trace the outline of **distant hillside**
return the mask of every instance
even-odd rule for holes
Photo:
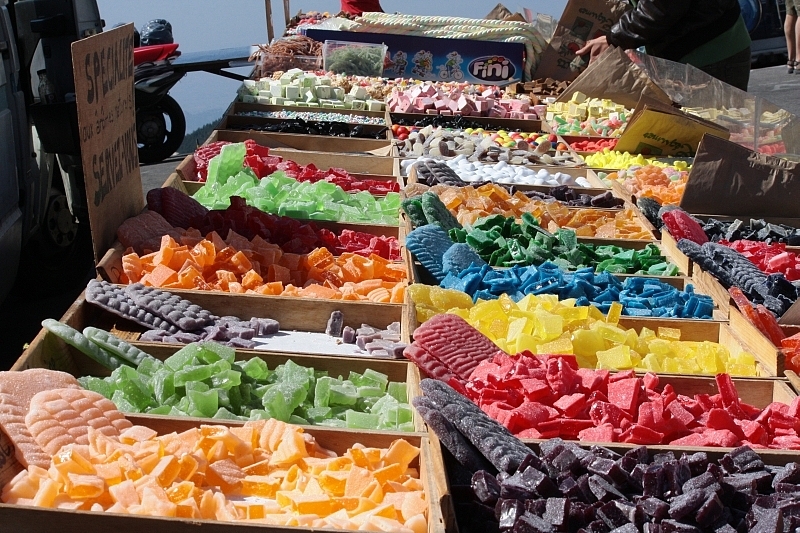
[[[183,154],[194,152],[195,148],[204,143],[221,119],[217,119],[204,125],[190,133],[187,133],[183,142],[178,149],[178,153]]]

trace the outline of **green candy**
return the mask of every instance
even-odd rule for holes
[[[90,340],[80,332],[69,326],[53,319],[48,318],[42,321],[42,326],[71,346],[77,349],[98,363],[111,370],[130,364],[129,362],[105,350]]]
[[[236,362],[234,350],[208,342],[191,344],[176,352],[163,363],[148,356],[142,359],[137,368],[125,365],[115,368],[108,378],[85,377],[80,379],[81,385],[114,401],[122,411],[157,415],[188,416],[229,420],[249,420],[275,418],[289,423],[407,431],[414,430],[407,407],[407,389],[405,383],[389,382],[387,375],[368,368],[362,373],[350,372],[348,378],[327,376],[327,372],[299,365],[290,359],[270,372],[265,361],[259,358]]]
[[[422,205],[418,198],[410,198],[402,201],[402,208],[408,217],[411,223],[413,228],[420,227],[429,224],[423,210]]]
[[[420,202],[422,207],[423,212],[426,218],[428,223],[438,225],[446,231],[453,229],[461,228],[462,226],[451,212],[447,208],[441,200],[438,195],[429,191],[422,194]]]
[[[122,340],[107,331],[89,326],[83,329],[83,335],[103,349],[132,365],[137,366],[147,359],[157,361],[154,357]]]
[[[376,198],[366,191],[350,194],[337,185],[324,181],[312,182],[300,182],[279,171],[260,180],[251,169],[244,166],[245,149],[242,143],[224,146],[221,153],[210,161],[207,183],[194,194],[195,199],[209,209],[226,209],[230,204],[230,197],[237,196],[244,198],[248,204],[268,213],[303,219],[377,224],[398,226],[401,201],[399,193],[388,193],[384,198]]]

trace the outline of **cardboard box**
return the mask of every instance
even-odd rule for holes
[[[533,78],[552,78],[556,80],[570,81],[575,79],[588,62],[588,57],[578,58],[574,53],[589,40],[607,33],[629,6],[624,0],[569,0],[561,16],[553,36],[541,57]]]
[[[387,44],[388,50],[389,66],[384,68],[384,77],[393,78],[401,77],[425,80],[448,81],[482,84],[498,84],[523,80],[525,46],[519,43],[438,38],[397,34],[335,31],[310,28],[305,31],[308,37],[321,42],[329,40]]]
[[[379,139],[367,139],[344,137],[331,137],[323,141],[317,137],[299,134],[279,133],[274,132],[248,131],[214,130],[204,144],[208,144],[216,141],[243,142],[248,139],[256,140],[258,144],[274,149],[332,153],[350,155],[360,155],[368,157],[397,157],[396,152],[390,141]]]

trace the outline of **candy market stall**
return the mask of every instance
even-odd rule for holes
[[[257,527],[286,531],[329,529],[422,533],[489,531],[606,533],[794,530],[797,501],[800,400],[783,371],[797,368],[800,226],[795,163],[767,153],[791,150],[792,114],[710,84],[679,94],[687,79],[666,74],[644,57],[628,60],[638,80],[682,105],[683,111],[668,112],[632,89],[630,102],[580,91],[591,71],[569,93],[561,80],[528,81],[546,42],[530,23],[470,21],[371,13],[346,24],[321,15],[301,22],[353,37],[372,34],[506,40],[528,51],[512,90],[484,80],[418,80],[335,73],[292,62],[318,50],[306,37],[279,41],[261,51],[259,67],[238,91],[219,128],[157,188],[141,198],[119,192],[142,187],[137,174],[125,174],[120,190],[87,182],[89,196],[98,198],[93,225],[98,275],[63,316],[49,319],[10,372],[0,373],[0,522],[10,531],[51,531],[58,527],[226,531]],[[647,111],[663,113],[671,123],[709,126],[680,156],[616,149]]]

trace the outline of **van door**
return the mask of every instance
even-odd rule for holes
[[[17,94],[12,82],[16,75],[13,50],[14,40],[7,26],[3,22],[8,20],[7,13],[3,13],[7,8],[3,6],[0,11],[0,73],[0,303],[13,286],[16,275],[21,251],[22,235],[22,214],[19,204],[19,190],[17,156],[17,150],[20,140],[18,126],[14,119],[13,109],[17,108],[16,98]]]

